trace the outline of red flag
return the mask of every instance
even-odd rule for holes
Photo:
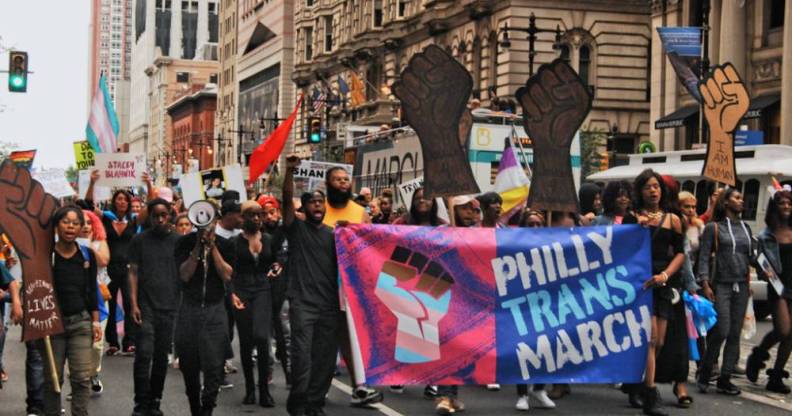
[[[282,153],[283,149],[296,118],[297,112],[301,105],[303,97],[301,95],[293,111],[287,120],[275,129],[262,144],[255,149],[251,156],[249,170],[250,174],[249,179],[249,183],[253,183],[278,157]]]

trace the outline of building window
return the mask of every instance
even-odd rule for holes
[[[311,7],[315,4],[315,0],[306,0],[306,7]]]
[[[377,28],[382,26],[383,22],[383,9],[382,0],[373,0],[373,27]]]
[[[190,74],[187,72],[177,72],[176,77],[176,81],[179,83],[188,83],[190,78]]]
[[[784,26],[785,6],[785,0],[771,0],[770,25],[769,24],[770,29],[779,28]]]
[[[406,16],[406,12],[407,0],[398,0],[397,11],[397,16],[401,18]]]
[[[312,49],[313,45],[313,28],[309,27],[305,27],[305,61],[312,61],[313,51]]]
[[[218,82],[218,74],[214,73],[212,74],[210,74],[209,81],[210,83],[217,84]]]
[[[564,44],[563,44],[559,46],[559,52],[560,50],[559,58],[563,60],[568,64],[571,64],[570,59],[570,50],[568,45]]]
[[[489,46],[488,82],[489,88],[491,91],[491,96],[488,98],[492,99],[496,88],[497,80],[497,71],[498,61],[497,57],[498,53],[498,44],[497,33],[493,31],[490,35],[488,40]]]
[[[579,54],[579,75],[587,85],[591,85],[590,75],[591,57],[591,53],[589,45],[584,45],[580,47]]]
[[[750,179],[744,183],[745,185],[743,190],[744,208],[742,219],[752,221],[756,219],[759,193],[760,187],[759,181],[755,179]]]
[[[333,16],[325,16],[324,19],[325,38],[325,42],[324,51],[328,53],[332,51],[333,45]]]

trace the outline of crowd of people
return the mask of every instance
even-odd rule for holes
[[[56,237],[51,261],[58,304],[66,331],[52,337],[52,350],[61,383],[68,365],[71,415],[87,415],[91,396],[102,394],[102,356],[133,355],[134,416],[159,416],[169,356],[177,357],[191,415],[212,415],[221,388],[230,386],[225,375],[234,371],[231,341],[237,332],[244,385],[243,405],[277,406],[269,390],[275,363],[279,363],[290,391],[286,406],[290,415],[321,415],[340,354],[347,366],[353,389],[349,403],[354,406],[367,406],[383,400],[382,389],[365,385],[351,358],[350,338],[340,289],[333,228],[358,223],[468,227],[562,227],[637,224],[648,228],[652,242],[652,272],[644,286],[653,293],[652,328],[643,383],[621,385],[631,405],[650,415],[666,415],[655,383],[672,383],[678,407],[689,407],[695,402],[687,386],[690,358],[682,292],[697,294],[714,302],[718,323],[700,344],[695,385],[702,394],[714,390],[725,395],[741,394],[732,381],[740,354],[740,333],[750,294],[749,281],[757,250],[765,254],[787,289],[779,296],[770,289],[774,328],[750,354],[745,372],[754,383],[769,357],[768,349],[778,346],[775,364],[768,371],[768,391],[787,394],[785,365],[792,350],[792,192],[784,187],[773,194],[757,245],[752,230],[741,218],[743,203],[741,192],[732,188],[715,190],[706,212],[699,216],[696,198],[688,192],[680,192],[676,180],[647,169],[631,182],[610,182],[603,190],[591,183],[580,187],[580,213],[544,212],[528,207],[502,224],[502,199],[498,193],[451,197],[447,222],[436,199],[426,198],[422,187],[414,190],[410,206],[396,212],[392,191],[375,198],[367,187],[354,196],[351,177],[343,168],[331,168],[326,175],[326,191],[315,190],[294,197],[292,172],[300,160],[289,156],[280,200],[271,195],[242,195],[229,189],[216,196],[219,218],[208,227],[194,228],[176,191],[155,187],[148,178],[146,198],[135,197],[127,190],[116,190],[109,202],[91,200],[95,174],[85,199],[62,206],[52,217]],[[43,341],[26,342],[27,411],[33,415],[60,415],[63,403],[44,364]],[[551,408],[573,390],[569,385],[516,385],[516,409]],[[16,264],[9,241],[3,238],[0,249],[0,300],[10,303],[13,322],[21,319],[20,283],[8,271]],[[466,408],[455,385],[425,386],[424,397],[434,400],[437,414],[455,414]],[[0,377],[9,380],[2,365],[3,338],[0,338]],[[403,392],[403,386],[388,386],[393,395]],[[123,339],[116,329],[123,320]]]

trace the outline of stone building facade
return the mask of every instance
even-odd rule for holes
[[[216,135],[220,140],[215,142],[215,151],[218,155],[219,160],[222,165],[230,164],[238,161],[236,148],[238,143],[233,132],[238,129],[237,112],[238,86],[236,72],[237,57],[238,23],[237,13],[238,9],[238,0],[220,0],[219,19],[219,38],[218,53],[219,65],[216,122]]]
[[[512,46],[505,48],[500,45],[502,27],[528,27],[530,14],[535,14],[537,27],[552,31],[537,35],[534,71],[542,64],[563,57],[582,74],[595,93],[593,109],[582,128],[586,130],[609,132],[616,131],[628,140],[628,147],[636,149],[640,142],[649,138],[651,128],[649,114],[650,41],[652,37],[650,23],[650,3],[643,0],[552,1],[518,0],[301,0],[295,2],[296,46],[294,80],[299,90],[308,98],[322,87],[336,92],[339,88],[339,77],[352,87],[352,72],[364,83],[365,102],[334,105],[320,116],[331,140],[347,124],[380,126],[399,116],[399,104],[389,89],[412,56],[430,44],[441,45],[466,67],[475,81],[471,98],[478,98],[486,108],[495,96],[512,100],[516,90],[526,82],[529,74],[529,44],[526,34],[513,30],[508,31]],[[304,105],[296,127],[298,142],[307,153],[308,122],[314,108],[310,105]],[[557,26],[563,32],[559,44],[552,32]]]
[[[171,119],[172,140],[174,155],[173,165],[181,165],[182,172],[188,172],[190,158],[197,160],[199,170],[209,169],[215,166],[216,158],[214,148],[215,115],[217,103],[217,88],[211,85],[207,87],[196,83],[189,89],[176,96],[175,100],[167,108],[167,112]]]
[[[699,116],[698,105],[679,82],[669,62],[665,57],[655,29],[662,26],[702,26],[703,12],[709,4],[709,58],[712,65],[731,62],[740,74],[752,98],[752,105],[740,127],[763,132],[765,144],[792,144],[792,35],[792,25],[788,24],[792,19],[792,0],[652,0],[652,53],[651,117],[653,124],[650,137],[660,150],[687,149],[699,144]],[[654,128],[657,120],[660,127],[666,124],[670,128]]]

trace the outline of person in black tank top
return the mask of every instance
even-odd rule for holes
[[[784,287],[780,295],[769,285],[768,296],[772,306],[773,330],[765,335],[760,344],[754,348],[746,363],[746,377],[753,382],[757,381],[759,372],[769,357],[768,349],[779,343],[775,364],[772,369],[767,370],[769,379],[766,387],[768,391],[784,394],[790,394],[790,389],[782,380],[790,376],[784,369],[792,351],[792,193],[787,188],[775,192],[769,203],[765,218],[767,228],[758,236],[759,252],[765,255],[770,263],[774,272],[778,275]]]

